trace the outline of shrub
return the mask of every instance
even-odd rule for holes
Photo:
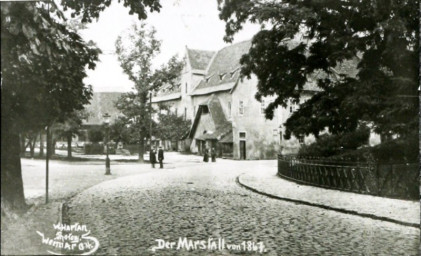
[[[339,160],[358,161],[362,162],[367,161],[374,161],[380,163],[415,163],[419,162],[419,142],[416,136],[412,136],[405,138],[398,138],[390,141],[384,142],[380,144],[373,147],[368,146],[359,148],[355,150],[349,150],[338,154],[327,156],[333,160]],[[310,154],[304,156],[311,156]]]
[[[101,144],[95,143],[85,143],[85,147],[84,145],[85,150],[85,154],[93,155],[102,154],[103,154],[104,148],[105,147]]]
[[[343,134],[335,135],[328,135],[326,134],[321,136],[313,143],[309,145],[303,145],[300,149],[298,155],[301,157],[311,156],[324,157],[329,157],[342,154],[345,152],[352,151],[368,143],[370,132],[367,127],[362,127],[353,132]]]
[[[99,128],[93,128],[88,131],[89,142],[90,140],[93,143],[97,143],[104,140],[104,134],[103,129]]]
[[[419,143],[418,138],[414,137],[400,138],[380,144],[372,148],[371,151],[375,159],[384,162],[390,161],[391,162],[418,162],[419,156]]]

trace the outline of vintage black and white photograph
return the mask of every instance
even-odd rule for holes
[[[420,0],[59,0],[21,1],[1,1],[1,255],[420,255],[420,149],[419,145],[420,7]]]

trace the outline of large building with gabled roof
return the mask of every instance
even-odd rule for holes
[[[284,139],[283,135],[285,130],[283,125],[291,114],[298,108],[299,104],[290,101],[287,107],[279,107],[275,110],[273,120],[265,119],[264,111],[268,104],[273,102],[274,98],[263,98],[261,103],[254,98],[257,91],[257,79],[254,75],[249,79],[240,77],[240,60],[243,54],[248,53],[252,42],[248,40],[225,47],[215,52],[186,49],[185,58],[186,63],[177,87],[171,91],[160,90],[151,100],[156,107],[161,104],[166,105],[176,114],[192,121],[192,126],[179,143],[178,148],[182,151],[189,151],[193,153],[203,154],[205,149],[215,148],[219,157],[227,157],[235,159],[271,159],[276,157],[277,153],[290,154],[296,154],[301,144],[314,142],[314,137]],[[310,81],[305,85],[300,100],[300,104],[310,98],[318,89],[314,81]]]

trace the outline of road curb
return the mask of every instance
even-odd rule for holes
[[[300,204],[320,208],[322,209],[334,211],[342,213],[354,215],[362,217],[371,218],[371,219],[385,221],[409,227],[420,228],[420,223],[414,223],[402,221],[386,217],[374,215],[375,214],[362,213],[357,211],[340,208],[310,202],[301,200],[278,196],[261,191],[248,185],[241,181],[241,176],[245,174],[242,174],[236,177],[236,183],[240,186],[248,190],[267,197],[274,199],[281,200],[298,204]]]

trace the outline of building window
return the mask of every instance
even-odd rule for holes
[[[179,109],[175,108],[175,115],[178,116],[178,110]]]
[[[262,98],[261,103],[261,107],[260,112],[261,114],[265,114],[265,110],[266,106],[265,107],[265,102]]]
[[[209,113],[209,110],[207,105],[202,105],[202,113],[205,114]]]
[[[283,134],[281,130],[279,133],[280,139],[281,144],[283,140]]]
[[[294,112],[297,108],[297,104],[291,99],[289,101],[289,111],[290,113]]]
[[[246,133],[244,132],[239,132],[239,138],[241,139],[245,139],[246,137]]]
[[[277,136],[278,134],[278,133],[277,129],[273,129],[273,136]]]
[[[213,75],[213,74],[205,78],[205,82],[208,83],[209,83],[210,80]]]
[[[185,85],[185,93],[187,94],[188,89],[187,86],[188,86],[186,82]]]
[[[231,117],[231,102],[228,102],[228,117]]]
[[[239,115],[243,115],[244,113],[244,102],[240,100],[239,103]]]
[[[230,77],[232,78],[238,69],[238,68],[230,72]]]
[[[187,108],[184,108],[184,120],[187,120]]]
[[[304,136],[298,136],[298,140],[300,144],[304,144]]]

